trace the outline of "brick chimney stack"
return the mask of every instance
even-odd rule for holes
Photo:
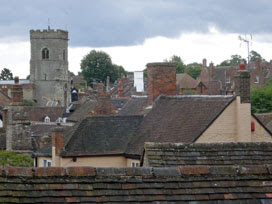
[[[235,92],[237,96],[240,96],[241,103],[250,103],[250,75],[249,71],[246,70],[246,65],[244,64],[240,64],[239,66],[240,70],[238,71],[238,75],[235,76]]]
[[[176,95],[176,65],[173,63],[168,63],[165,62],[161,63],[149,63],[145,66],[147,66],[147,79],[148,83],[147,87],[148,95],[148,104],[151,105],[156,98],[160,95]]]
[[[124,97],[123,86],[121,78],[118,78],[118,97]]]
[[[54,130],[53,128],[52,135],[52,165],[55,167],[61,166],[61,159],[60,154],[64,145],[64,130],[59,124]]]
[[[261,70],[261,60],[262,59],[258,58],[256,60],[256,69]]]
[[[18,106],[23,106],[23,90],[22,85],[19,84],[19,77],[16,76],[14,79],[14,85],[12,86],[11,93],[12,102],[11,105]]]
[[[209,72],[210,80],[212,80],[213,76],[214,69],[214,65],[212,61],[209,65]]]
[[[202,62],[202,68],[206,68],[207,66],[207,60],[204,58]]]

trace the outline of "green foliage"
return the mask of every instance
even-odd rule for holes
[[[12,70],[6,69],[8,68],[3,68],[1,71],[0,76],[0,80],[12,80],[13,79],[13,75],[11,71]]]
[[[126,76],[127,73],[122,66],[114,65],[111,60],[111,57],[106,53],[102,51],[100,51],[92,50],[91,52],[84,57],[81,61],[81,73],[89,85],[93,84],[91,83],[93,82],[97,82],[101,81],[105,83],[106,81],[107,76],[109,76],[111,82],[113,82],[118,79],[117,78],[121,77]]]
[[[30,156],[18,154],[14,152],[9,152],[5,150],[0,150],[0,165],[2,166],[6,166],[23,167],[32,167],[33,165],[33,158],[29,157]]]
[[[174,55],[170,58],[169,62],[175,63],[176,65],[176,73],[184,73],[185,71],[186,66],[183,62],[179,56]],[[167,61],[166,59],[165,61]]]
[[[219,64],[221,65],[219,66],[233,66],[238,65],[240,64],[242,60],[246,60],[244,59],[239,55],[235,54],[237,55],[231,55],[231,59],[225,60]]]
[[[252,50],[250,53],[250,61],[256,61],[258,59],[262,60],[262,56],[258,53],[256,51]]]
[[[27,106],[34,106],[34,102],[30,101],[31,100],[24,99],[24,105]]]
[[[187,65],[186,64],[185,73],[186,73],[195,79],[197,79],[197,76],[198,78],[201,72],[202,66],[202,65],[198,63],[195,62]]]
[[[255,113],[265,113],[272,112],[272,83],[271,81],[267,83],[266,83],[264,87],[253,87],[251,90],[251,104],[252,112]]]

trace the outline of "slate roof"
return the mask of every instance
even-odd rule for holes
[[[11,167],[1,168],[0,174],[1,186],[5,187],[0,189],[0,202],[7,203],[106,203],[117,204],[126,203],[134,204],[139,203],[152,204],[216,204],[259,203],[265,204],[272,203],[272,196],[271,192],[272,184],[272,165],[258,165],[244,166],[238,165],[229,167],[221,166],[188,166],[177,168],[101,168],[81,167],[59,168],[13,168]]]
[[[66,110],[64,107],[38,107],[34,106],[32,107],[24,107],[25,109],[25,111],[29,113],[29,120],[32,121],[44,121],[44,119],[47,115],[48,116],[50,117],[50,121],[52,122],[56,121],[60,116],[61,118],[64,112],[65,114]]]
[[[204,91],[206,91],[208,95],[219,95],[223,94],[221,92],[220,86],[221,86],[219,81],[206,81],[208,82],[203,82],[203,83],[207,88],[208,89]]]
[[[272,121],[272,113],[258,113],[260,114],[255,114],[256,117],[265,125],[266,125]]]
[[[117,115],[141,115],[146,114],[149,110],[146,109],[146,108],[148,105],[148,100],[147,96],[132,96],[128,101],[118,113]]]
[[[87,117],[88,113],[89,113],[98,105],[97,100],[93,99],[86,99],[79,105],[75,105],[77,106],[75,110],[67,117],[67,121],[74,122],[80,121]]]
[[[117,155],[124,154],[128,143],[131,139],[134,133],[142,120],[142,116],[93,116],[85,119],[80,122],[77,127],[73,127],[74,131],[66,145],[65,150],[62,152],[62,156],[84,156],[107,155]]]
[[[194,95],[192,96],[160,96],[155,102],[151,111],[147,114],[129,145],[127,153],[142,154],[143,148],[145,142],[172,142],[176,143],[185,142],[194,142],[235,98],[231,96],[200,96]]]
[[[115,108],[119,110],[123,108],[124,105],[128,102],[129,98],[125,97],[120,97],[118,98],[111,98],[111,104],[113,104]]]
[[[223,165],[227,166],[236,165],[253,165],[272,164],[272,143],[189,143],[185,144],[179,143],[145,143],[144,150],[143,166],[152,167],[172,167],[192,165],[207,165],[211,166],[218,165]]]
[[[51,157],[52,153],[52,142],[51,138],[53,129],[58,125],[50,123],[49,124],[45,123],[43,124],[31,124],[30,128],[30,132],[32,139],[33,148],[34,148],[33,156],[47,156]],[[61,126],[66,130],[71,128],[72,127],[62,125],[64,126]]]
[[[196,80],[189,75],[185,73],[181,74],[176,74],[176,79],[178,89],[179,88],[187,89],[185,88],[191,89],[196,88],[196,87],[198,84],[197,80]]]

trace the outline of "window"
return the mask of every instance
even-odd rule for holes
[[[49,59],[49,50],[46,48],[45,47],[42,51],[42,59]]]
[[[131,161],[131,167],[139,167],[139,162],[135,161]]]
[[[254,83],[259,83],[259,76],[255,76],[254,81]]]
[[[226,76],[226,83],[228,83],[229,85],[230,81],[230,76]]]
[[[63,50],[63,60],[66,60],[66,52],[67,51]]]
[[[43,167],[51,167],[51,165],[52,161],[50,160],[44,159],[43,162]]]
[[[47,115],[44,119],[45,124],[46,123],[50,123],[50,117],[48,116]]]

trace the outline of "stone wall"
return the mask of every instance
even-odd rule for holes
[[[39,106],[61,106],[68,107],[70,100],[70,82],[68,70],[68,32],[60,30],[55,31],[53,30],[42,30],[44,31],[36,30],[38,31],[30,30],[31,49],[30,72],[30,83],[35,84],[34,99],[36,99]],[[49,51],[49,59],[42,59],[42,50],[46,47]]]
[[[30,122],[28,119],[28,115],[25,111],[23,106],[9,106],[8,108],[7,117],[6,146],[7,150],[11,151],[26,152],[31,152],[32,148],[32,144],[30,134]]]

